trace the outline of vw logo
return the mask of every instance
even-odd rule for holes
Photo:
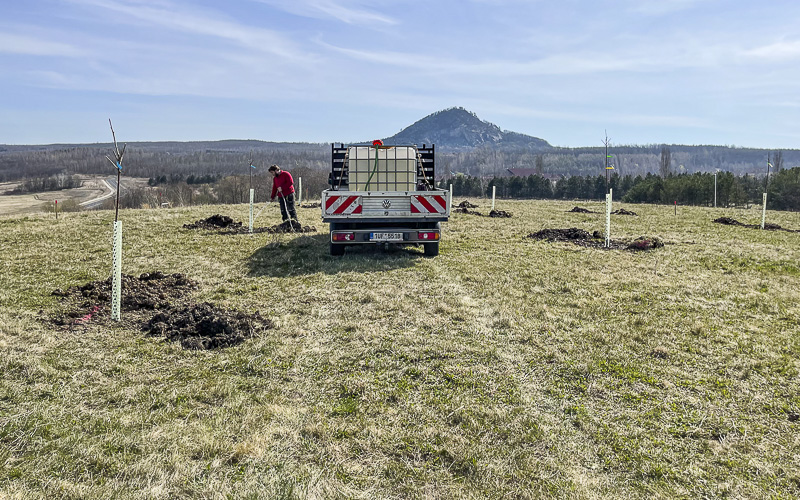
[[[384,201],[383,199],[382,205],[384,209],[389,209],[391,206],[391,201],[387,199],[385,199]]]

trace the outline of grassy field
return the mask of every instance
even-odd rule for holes
[[[526,239],[525,235],[543,228],[604,229],[603,214],[565,213],[575,202],[500,202],[513,219],[456,215],[444,225],[440,256],[425,259],[419,249],[349,251],[342,259],[328,256],[326,225],[320,222],[318,209],[300,209],[300,218],[320,231],[310,235],[223,235],[182,229],[181,225],[219,212],[247,222],[246,205],[120,212],[125,228],[124,273],[181,272],[201,282],[193,298],[264,315],[278,327],[237,347],[214,351],[191,351],[122,326],[59,330],[41,321],[60,307],[51,291],[109,276],[112,211],[67,214],[57,222],[46,216],[0,217],[0,497],[17,498],[791,498],[800,497],[800,378],[800,234],[716,225],[711,219],[725,215],[747,223],[760,223],[760,212],[678,207],[620,205],[640,215],[613,217],[612,238],[661,237],[667,246],[651,252],[607,251]],[[799,214],[768,212],[768,221],[800,230]],[[264,211],[257,225],[277,224],[280,215],[274,206]],[[584,207],[602,211],[601,203],[582,203]]]

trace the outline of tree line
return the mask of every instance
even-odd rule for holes
[[[29,178],[18,184],[13,190],[9,191],[9,194],[18,194],[35,193],[49,191],[56,191],[81,187],[82,181],[78,175],[72,175],[60,174],[55,176]]]
[[[665,177],[651,173],[634,176],[614,173],[607,178],[603,175],[571,176],[561,176],[554,182],[539,174],[522,176],[482,178],[458,174],[450,179],[442,179],[437,186],[447,190],[452,183],[454,196],[490,197],[494,187],[497,197],[511,199],[566,199],[603,200],[610,187],[614,199],[632,203],[672,204],[676,202],[682,205],[713,206],[715,199],[715,175],[711,173],[669,174]],[[730,172],[719,172],[716,176],[716,204],[722,207],[742,207],[761,203],[763,193],[767,188],[769,209],[780,210],[800,210],[800,166],[789,169],[783,169],[770,175],[769,182],[765,182],[766,176],[745,175],[737,176]]]
[[[289,170],[302,166],[312,169],[326,170],[330,168],[330,145],[307,143],[272,143],[260,141],[218,141],[200,142],[129,143],[126,155],[126,176],[158,179],[175,175],[213,176],[240,175],[245,172],[251,161],[259,168],[275,163]],[[759,174],[765,171],[768,156],[777,170],[785,163],[789,167],[800,166],[800,150],[775,151],[731,146],[702,146],[660,145],[626,146],[613,146],[610,161],[618,175],[644,176],[648,173],[667,175],[725,170],[739,176],[746,174]],[[500,177],[508,174],[508,170],[521,169],[544,175],[585,176],[604,172],[605,152],[602,147],[570,148],[554,148],[544,151],[534,152],[527,150],[512,151],[484,148],[458,152],[437,149],[437,174],[446,177],[461,174],[477,177]],[[16,181],[21,179],[50,177],[65,172],[69,174],[113,174],[113,169],[103,157],[112,150],[111,144],[89,144],[85,145],[5,146],[0,153],[0,182]]]

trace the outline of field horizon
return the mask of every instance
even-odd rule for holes
[[[614,203],[639,215],[613,215],[612,239],[660,238],[666,246],[649,251],[606,250],[526,237],[547,227],[604,231],[603,202],[497,200],[497,208],[513,214],[508,220],[456,213],[443,225],[439,257],[425,258],[421,249],[348,249],[344,257],[329,257],[327,227],[316,208],[299,208],[300,222],[316,227],[316,233],[247,235],[184,229],[183,225],[219,213],[247,223],[248,205],[212,205],[153,210],[123,210],[123,274],[180,273],[199,283],[189,300],[267,317],[275,326],[238,345],[216,350],[192,350],[141,331],[141,316],[124,312],[119,325],[103,319],[107,307],[81,327],[59,327],[50,321],[68,306],[53,293],[110,276],[113,211],[102,210],[54,215],[0,216],[0,352],[0,498],[501,498],[794,498],[800,496],[800,335],[800,233],[761,230],[712,223],[724,215],[748,224],[760,224],[761,210],[680,207]],[[799,213],[767,211],[767,222],[800,231]],[[277,224],[281,216],[273,203],[257,218],[256,227]],[[481,213],[489,213],[489,200],[472,198]],[[601,213],[569,213],[575,204]]]

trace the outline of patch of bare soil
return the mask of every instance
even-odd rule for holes
[[[570,228],[566,229],[543,229],[535,233],[531,233],[528,237],[529,238],[540,240],[557,241],[561,241],[584,240],[592,238],[591,234],[584,230],[576,228]]]
[[[611,212],[611,214],[618,215],[638,216],[638,214],[632,211],[631,211],[624,209],[619,209]]]
[[[746,224],[742,223],[735,219],[728,217],[719,217],[711,222],[727,225],[738,226],[756,229],[761,229],[761,224]],[[795,230],[784,228],[777,224],[765,223],[764,228],[766,230],[793,232],[800,232],[800,230]]]
[[[467,200],[465,200],[458,204],[457,207],[458,208],[470,209],[471,208],[478,208],[478,205],[473,204],[471,203]]]
[[[321,208],[321,203],[319,202],[317,203],[309,203],[300,205],[300,208]]]
[[[254,226],[253,233],[268,233],[272,234],[281,233],[310,233],[318,231],[315,226],[304,226],[299,222],[295,220],[289,220],[273,226],[256,228]],[[244,233],[248,233],[248,228],[244,228]]]
[[[629,242],[618,240],[610,240],[610,247],[605,247],[605,240],[602,234],[598,230],[591,234],[587,231],[576,228],[569,228],[567,229],[544,229],[537,232],[529,234],[528,238],[539,240],[570,242],[577,245],[590,248],[625,250],[639,251],[650,250],[663,247],[664,243],[658,237],[641,237]]]
[[[214,349],[235,346],[260,333],[274,327],[273,321],[261,317],[260,313],[248,314],[234,310],[223,309],[207,302],[199,304],[172,308],[155,314],[142,329],[148,334],[155,336],[163,336],[169,341],[179,342],[185,349]]]
[[[184,224],[183,227],[187,229],[208,229],[212,230],[221,229],[234,229],[242,227],[242,222],[235,222],[232,217],[216,214],[206,219],[196,221],[190,224]]]
[[[197,283],[181,274],[168,274],[155,272],[142,274],[138,278],[123,274],[121,291],[122,327],[141,329],[152,335],[163,335],[167,340],[180,342],[183,347],[191,349],[212,349],[236,345],[260,332],[274,327],[273,323],[256,313],[251,315],[205,303],[198,305],[191,304],[188,298],[189,293],[198,287]],[[49,319],[50,323],[62,329],[86,328],[92,325],[110,326],[111,278],[68,288],[66,291],[56,290],[52,294],[62,297],[62,312]]]
[[[183,298],[191,291],[197,288],[197,283],[182,274],[166,274],[159,272],[141,274],[138,278],[126,274],[122,274],[121,301],[122,311],[156,310],[168,306],[172,303]],[[52,295],[63,297],[65,302],[75,304],[80,307],[91,308],[96,305],[100,307],[95,313],[110,314],[106,310],[112,294],[112,280],[110,276],[105,280],[90,282],[81,286],[73,286],[64,291],[57,289],[53,291]],[[83,312],[79,311],[67,315],[70,317],[83,316]]]
[[[588,209],[576,206],[566,212],[569,213],[600,213],[598,212],[592,211]]]
[[[249,227],[244,226],[242,222],[235,221],[230,217],[217,214],[205,219],[199,220],[191,224],[184,224],[183,227],[187,229],[201,229],[218,231],[219,234],[250,234]],[[267,233],[271,234],[282,233],[310,233],[318,231],[314,226],[304,226],[299,222],[295,220],[289,220],[276,225],[265,227],[253,227],[253,233]]]
[[[484,216],[484,214],[480,212],[474,211],[467,208],[458,207],[453,209],[454,214],[455,213],[461,213],[470,215],[483,216]]]
[[[625,249],[636,251],[643,251],[655,249],[664,247],[663,241],[659,238],[655,237],[644,237],[642,236],[629,243]]]
[[[489,217],[498,218],[510,218],[513,216],[508,212],[500,210],[491,210],[489,214]]]

